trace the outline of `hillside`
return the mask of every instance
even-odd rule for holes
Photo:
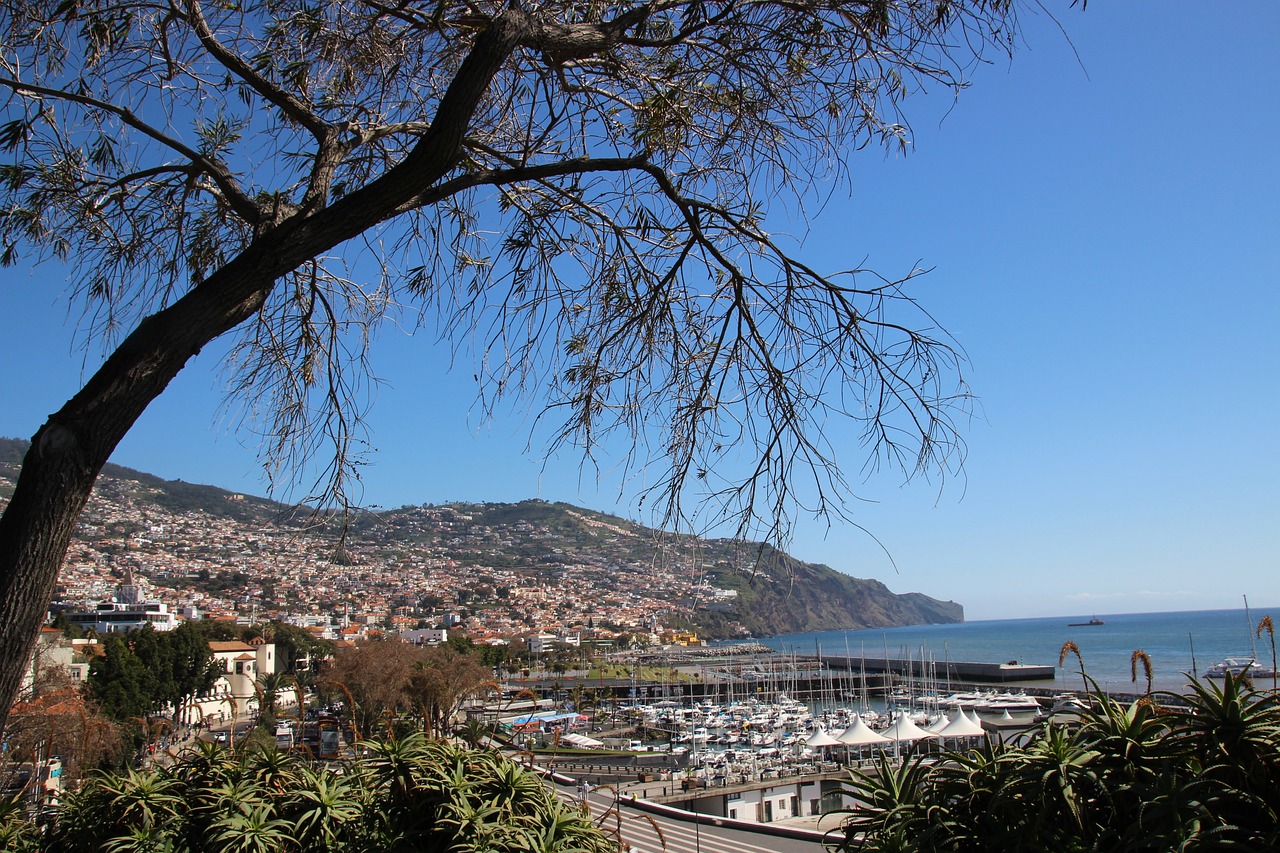
[[[463,565],[541,566],[550,574],[557,564],[579,562],[605,555],[619,567],[678,565],[685,574],[689,588],[672,600],[691,626],[712,637],[746,633],[758,636],[807,631],[964,621],[962,606],[917,593],[895,594],[877,580],[853,578],[824,565],[801,562],[788,555],[753,543],[670,536],[624,519],[560,503],[527,501],[516,504],[457,504],[450,507],[467,515],[475,528],[488,530],[480,541],[452,542],[420,517],[429,508],[401,508],[360,525],[358,532],[387,544],[408,537],[433,542],[445,555]],[[736,593],[735,597],[719,595],[716,590]]]
[[[105,469],[86,512],[63,580],[70,596],[90,597],[95,586],[128,570],[199,602],[202,609],[241,612],[349,612],[354,604],[381,615],[428,621],[446,611],[463,615],[470,625],[517,633],[550,623],[566,626],[595,619],[602,624],[688,626],[712,638],[963,621],[963,607],[918,593],[895,594],[877,580],[855,578],[823,565],[806,563],[768,547],[736,541],[673,536],[618,517],[565,504],[537,501],[409,507],[356,517],[337,560],[334,533],[299,525],[291,507],[213,487],[172,481],[113,465]],[[9,495],[26,442],[0,438],[0,502]]]

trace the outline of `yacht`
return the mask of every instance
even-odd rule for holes
[[[1078,718],[1091,710],[1091,705],[1088,699],[1073,693],[1063,693],[1054,697],[1054,702],[1050,709],[1041,713],[1037,718],[1037,722],[1055,719],[1059,721],[1072,717]]]
[[[1272,668],[1264,666],[1254,659],[1250,658],[1236,658],[1228,657],[1221,662],[1212,666],[1204,673],[1207,678],[1224,678],[1229,674],[1237,678],[1247,675],[1251,679],[1275,677],[1276,673]]]

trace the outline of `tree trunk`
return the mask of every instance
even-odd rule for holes
[[[167,309],[144,320],[77,395],[47,421],[35,435],[24,460],[12,499],[0,520],[0,663],[0,733],[21,680],[21,674],[46,612],[64,556],[79,517],[102,466],[143,411],[202,346],[254,314],[271,288],[275,278],[260,276],[240,281],[238,289],[248,297],[218,310],[211,303],[218,294],[212,278]]]
[[[481,98],[507,58],[530,30],[526,15],[509,9],[478,37],[440,103],[432,123],[406,159],[363,188],[318,211],[295,215],[253,242],[243,252],[167,308],[143,320],[83,388],[37,432],[26,455],[12,499],[0,520],[0,736],[49,604],[70,539],[99,472],[121,440],[152,401],[203,346],[252,317],[261,308],[278,279],[309,260],[397,214],[457,164],[463,136]]]

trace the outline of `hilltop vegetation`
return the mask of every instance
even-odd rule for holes
[[[108,462],[104,467],[100,480],[113,480],[127,491],[129,482],[147,490],[147,500],[174,512],[201,512],[214,517],[228,517],[247,524],[262,523],[280,515],[289,508],[276,502],[245,494],[241,500],[227,500],[233,493],[214,486],[193,484],[178,480],[165,480],[154,475]],[[29,442],[8,438],[0,438],[0,498],[8,500]]]

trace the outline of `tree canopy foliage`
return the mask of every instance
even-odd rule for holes
[[[339,504],[352,501],[370,387],[369,346],[382,322],[425,327],[472,353],[482,411],[514,397],[539,401],[551,451],[575,444],[590,462],[601,444],[632,443],[623,476],[641,472],[666,520],[698,522],[700,506],[748,531],[783,535],[797,508],[840,515],[849,490],[831,436],[853,434],[865,441],[865,464],[947,476],[961,456],[957,417],[968,401],[957,352],[902,286],[916,271],[885,277],[855,267],[818,271],[769,229],[771,207],[810,202],[845,181],[850,150],[910,142],[902,102],[922,87],[960,89],[972,64],[1012,48],[1017,32],[1015,0],[666,0],[544,3],[255,0],[230,4],[4,0],[0,4],[0,151],[0,262],[57,259],[71,269],[73,302],[109,356],[87,384],[36,433],[0,530],[0,660],[23,660],[91,482],[132,424],[197,351],[233,329],[239,335],[226,368],[274,482],[301,461],[330,459],[320,491]],[[8,670],[0,672],[0,707],[12,696]]]
[[[344,691],[344,697],[356,705],[349,710],[356,728],[366,737],[375,733],[380,725],[390,726],[397,717],[418,721],[423,731],[439,736],[447,735],[452,718],[464,700],[481,693],[492,680],[492,672],[482,661],[478,651],[462,651],[450,645],[419,647],[394,639],[374,639],[360,642],[356,647],[339,651],[320,675],[317,685],[333,684]]]
[[[106,715],[121,721],[137,717],[143,718],[166,708],[176,719],[185,704],[211,690],[220,673],[205,635],[197,623],[186,622],[173,631],[157,632],[149,626],[124,634],[109,634],[103,640],[103,654],[92,661],[87,685],[90,695]]]
[[[77,779],[89,770],[113,763],[124,750],[124,733],[121,725],[100,712],[65,672],[49,668],[38,674],[32,694],[15,703],[4,736],[4,767],[0,772],[0,787],[11,788],[15,782],[11,775],[28,762],[35,763],[49,756],[59,756],[64,780]],[[0,850],[9,850],[4,841],[4,834],[0,831]]]

